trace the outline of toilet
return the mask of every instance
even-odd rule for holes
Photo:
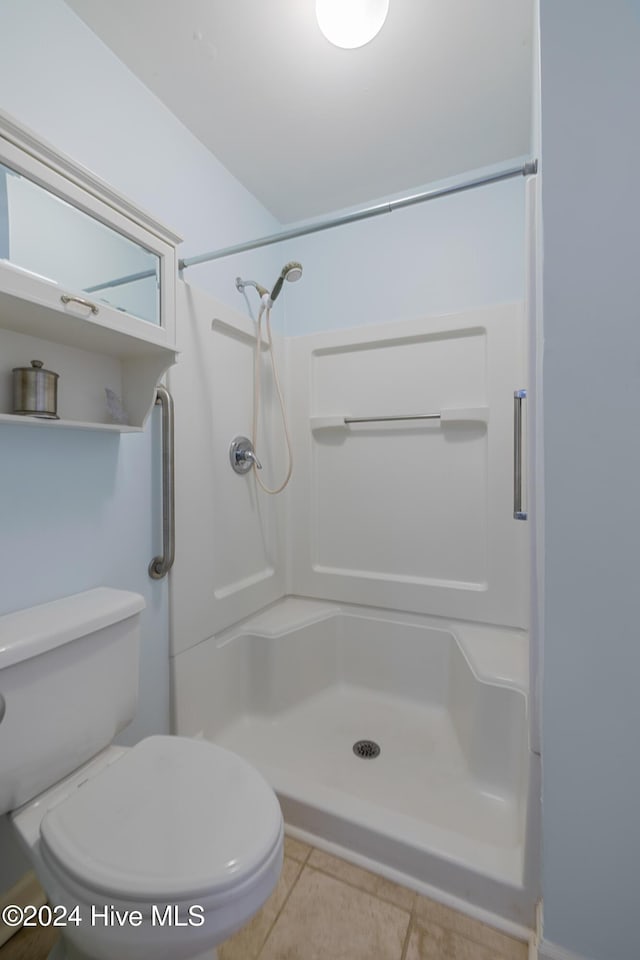
[[[258,772],[238,756],[203,740],[172,736],[151,736],[128,748],[112,744],[115,737],[132,718],[137,704],[140,616],[145,601],[138,593],[99,588],[0,617],[0,814],[7,812],[48,898],[61,939],[50,956],[51,960],[100,960],[162,958],[166,960],[213,960],[215,947],[248,922],[275,889],[283,861],[283,820],[275,793]]]

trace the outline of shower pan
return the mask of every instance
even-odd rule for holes
[[[526,898],[517,896],[529,866],[526,861],[527,814],[530,779],[527,761],[527,645],[523,632],[353,606],[288,597],[242,625],[220,634],[215,645],[199,645],[176,673],[177,730],[205,737],[244,756],[264,774],[278,794],[290,834],[329,850],[334,850],[406,884],[430,892],[432,887],[504,917],[507,897],[512,922],[528,922]],[[206,714],[198,706],[206,696]]]

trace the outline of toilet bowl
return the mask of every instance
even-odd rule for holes
[[[143,598],[100,589],[93,598],[66,598],[44,615],[0,617],[0,694],[7,707],[0,728],[0,781],[8,785],[0,796],[0,812],[6,810],[46,892],[61,939],[51,957],[83,960],[212,959],[214,947],[244,925],[263,904],[277,884],[283,857],[283,819],[276,796],[262,776],[239,756],[203,740],[154,735],[129,748],[103,744],[96,750],[96,729],[109,729],[96,719],[96,713],[129,714],[130,691],[122,694],[121,684],[132,682],[128,670],[105,671],[106,662],[130,660],[132,635],[136,639],[138,624],[128,622],[123,645],[121,623],[137,619]],[[76,714],[73,688],[81,677],[91,686],[88,665],[100,647],[101,686],[117,680],[112,696],[102,697],[84,719]],[[49,756],[47,773],[16,764],[16,750],[3,757],[3,746],[11,741],[10,726],[21,733],[33,761],[37,760],[40,736],[51,746],[50,726],[57,728],[57,755]],[[73,681],[66,691],[72,700],[49,696],[38,708],[29,695],[30,681],[39,688],[59,685],[65,670],[51,672],[51,656],[58,660],[62,646]],[[69,630],[69,619],[86,621],[85,612],[96,607],[119,609],[114,619],[100,615],[87,635],[78,622]],[[42,627],[49,615],[66,624],[63,641],[51,645],[52,626]],[[30,708],[37,721],[43,711],[47,721],[35,735],[21,726]],[[86,703],[86,689],[79,696]]]

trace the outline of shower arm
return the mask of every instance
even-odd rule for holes
[[[236,277],[235,285],[237,290],[242,293],[245,289],[246,286],[251,286],[255,288],[261,298],[266,295],[268,296],[269,292],[263,286],[252,280],[244,280],[240,277]]]

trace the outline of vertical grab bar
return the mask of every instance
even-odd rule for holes
[[[514,462],[513,475],[514,477],[513,518],[517,520],[527,520],[527,512],[522,510],[522,402],[527,396],[527,391],[524,389],[514,391]]]
[[[154,579],[161,579],[169,572],[174,562],[175,550],[174,471],[174,407],[173,400],[168,390],[163,386],[157,387],[155,403],[161,405],[162,415],[162,496],[163,524],[162,555],[153,558],[148,568],[149,576]]]

